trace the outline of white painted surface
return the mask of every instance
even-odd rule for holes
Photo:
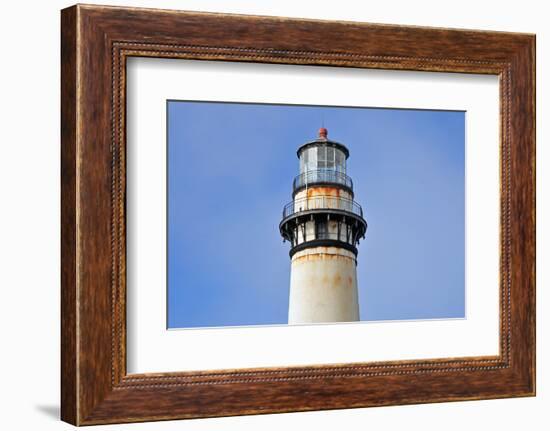
[[[337,247],[314,247],[298,252],[293,255],[291,263],[291,273],[288,324],[296,324],[342,322],[353,322],[359,320],[359,312],[357,282],[356,259],[352,252]]]
[[[70,1],[52,1],[8,2],[3,5],[1,38],[18,42],[3,45],[5,63],[1,71],[3,142],[0,160],[0,179],[4,201],[17,210],[0,212],[0,257],[5,264],[0,272],[3,299],[0,303],[3,347],[0,363],[3,370],[0,398],[4,406],[0,420],[1,428],[9,430],[38,429],[43,431],[75,429],[58,420],[59,398],[59,49],[59,8],[68,6]],[[550,127],[545,119],[550,117],[550,32],[546,2],[527,0],[522,2],[496,1],[481,2],[470,0],[443,4],[439,1],[360,2],[353,0],[321,2],[278,0],[255,2],[232,0],[102,0],[102,4],[111,4],[234,12],[406,24],[537,32],[537,110],[539,121],[537,133],[540,144],[537,153],[538,216],[537,239],[538,258],[537,279],[538,389],[536,398],[511,399],[285,414],[104,426],[96,426],[94,430],[144,430],[213,431],[238,430],[242,431],[300,429],[332,430],[399,429],[430,431],[467,431],[489,426],[500,431],[517,431],[528,427],[533,430],[545,430],[550,420],[550,333],[549,266],[543,263],[550,261],[550,168],[549,134]]]
[[[129,373],[374,361],[446,357],[494,355],[498,353],[499,318],[498,314],[499,210],[498,79],[492,76],[297,66],[213,62],[161,59],[129,59],[128,64],[128,236],[128,351],[128,369]],[[466,133],[466,319],[419,321],[339,323],[325,325],[269,326],[166,330],[165,245],[165,127],[166,99],[174,99],[347,105],[389,107],[467,110]]]

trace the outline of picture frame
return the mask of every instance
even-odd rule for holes
[[[84,5],[75,5],[61,12],[61,419],[75,425],[84,425],[406,404],[528,396],[535,396],[535,36],[529,34],[398,26],[374,24]],[[499,355],[487,357],[470,356],[434,359],[239,369],[127,374],[126,269],[126,126],[126,63],[129,57],[143,57],[238,62],[498,75],[500,92],[500,308]]]

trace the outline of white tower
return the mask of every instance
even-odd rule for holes
[[[359,312],[356,269],[359,238],[364,238],[367,228],[360,205],[353,201],[354,194],[352,179],[346,175],[346,161],[349,155],[348,149],[340,143],[327,139],[328,132],[325,128],[321,128],[317,139],[301,146],[297,151],[300,162],[300,173],[293,181],[293,201],[284,207],[282,220],[279,227],[283,239],[290,241],[291,273],[288,324],[359,321]]]

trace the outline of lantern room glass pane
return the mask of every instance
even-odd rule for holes
[[[327,156],[326,167],[330,169],[334,169],[335,165],[335,149],[332,147],[327,147]]]
[[[339,172],[345,173],[346,171],[346,159],[345,155],[342,150],[336,149],[335,150],[335,169]]]
[[[324,145],[317,147],[317,167],[318,169],[322,169],[326,168],[327,159],[326,156],[326,149],[327,149],[325,145]]]
[[[317,170],[317,149],[316,147],[312,147],[307,150],[308,152],[308,158],[307,171]]]
[[[303,173],[307,171],[308,169],[309,151],[307,150],[305,150],[300,153],[300,173]]]

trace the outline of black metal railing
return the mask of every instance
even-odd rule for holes
[[[361,206],[351,199],[333,196],[326,196],[322,195],[320,196],[315,196],[307,198],[303,198],[297,199],[284,206],[283,213],[283,218],[285,218],[296,213],[313,210],[328,209],[338,210],[350,212],[363,218],[363,212]]]
[[[342,185],[352,190],[353,190],[353,183],[351,178],[344,173],[331,169],[320,169],[316,170],[311,170],[303,173],[294,178],[293,185],[293,192],[308,185],[319,183],[332,183]]]

